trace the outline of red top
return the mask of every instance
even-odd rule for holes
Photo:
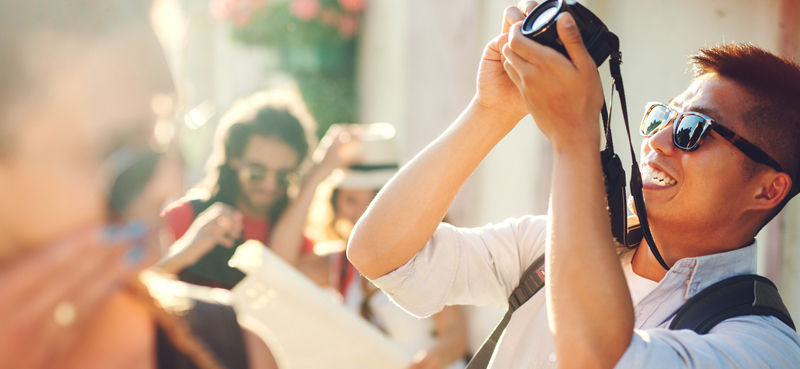
[[[175,240],[179,239],[188,230],[195,218],[196,214],[190,202],[182,200],[179,200],[167,206],[162,213],[162,217],[172,233]],[[266,219],[253,218],[243,215],[243,227],[242,240],[257,240],[269,246],[268,239],[270,234],[271,226],[270,221]],[[303,236],[302,252],[307,253],[313,251],[313,243],[308,238]]]

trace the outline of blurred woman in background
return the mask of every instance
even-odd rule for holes
[[[222,117],[208,164],[206,177],[183,198],[169,205],[162,213],[174,240],[168,254],[158,265],[161,270],[177,274],[181,280],[194,284],[231,289],[245,277],[239,269],[228,267],[228,262],[240,244],[247,240],[259,240],[290,264],[295,265],[303,253],[310,251],[312,244],[302,233],[313,194],[320,182],[335,169],[348,164],[351,159],[346,154],[347,131],[336,131],[323,140],[313,160],[306,160],[314,143],[313,133],[315,124],[298,95],[285,91],[267,91],[254,94],[239,101]]]

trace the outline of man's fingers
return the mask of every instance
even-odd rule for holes
[[[522,87],[522,74],[527,73],[534,73],[528,69],[533,68],[533,66],[516,53],[508,46],[504,48],[504,56],[506,59],[503,66],[508,76],[517,87]]]
[[[517,23],[511,27],[509,34],[509,48],[526,61],[531,64],[539,66],[543,66],[552,63],[568,63],[567,59],[557,51],[547,46],[539,44],[523,35],[521,29],[521,24]]]
[[[514,6],[510,6],[505,9],[504,14],[504,20],[502,29],[502,33],[508,33],[510,26],[525,19],[525,15],[520,8]]]
[[[586,49],[578,28],[571,14],[564,12],[557,21],[557,28],[558,34],[570,58],[575,66],[581,68],[590,66],[595,69],[595,66],[593,60]]]
[[[528,14],[537,6],[538,6],[538,2],[534,1],[526,0],[521,0],[520,2],[519,0],[517,7],[521,10],[527,15]]]

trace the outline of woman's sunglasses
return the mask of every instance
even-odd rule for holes
[[[643,137],[649,137],[655,134],[672,122],[673,126],[673,143],[677,148],[687,151],[696,150],[700,145],[704,136],[709,130],[713,130],[755,162],[769,166],[779,172],[785,172],[778,162],[761,149],[725,127],[715,123],[713,119],[703,114],[695,112],[678,112],[663,103],[652,102],[647,105],[640,129]]]
[[[294,182],[296,174],[292,169],[275,170],[267,168],[260,164],[254,163],[243,163],[238,169],[239,173],[247,180],[253,182],[260,182],[266,179],[270,171],[274,175],[278,184],[285,187]]]

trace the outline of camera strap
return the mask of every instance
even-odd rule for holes
[[[604,174],[606,175],[606,189],[611,217],[612,233],[619,243],[628,246],[634,243],[627,235],[627,213],[625,205],[625,193],[624,184],[625,174],[618,156],[614,151],[610,125],[610,109],[613,104],[613,94],[616,89],[620,99],[620,104],[631,154],[631,167],[630,188],[639,220],[643,236],[655,258],[665,270],[669,270],[669,266],[665,262],[654,241],[649,225],[642,190],[642,178],[631,139],[627,107],[620,67],[622,61],[619,47],[618,38],[614,37],[614,48],[609,59],[609,64],[612,81],[611,103],[607,113],[605,103],[602,112],[603,123],[606,142],[606,147],[601,153]],[[621,192],[622,200],[619,198]]]

